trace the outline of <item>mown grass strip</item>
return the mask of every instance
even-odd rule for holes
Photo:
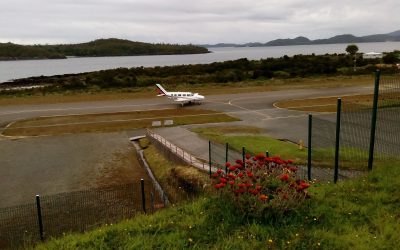
[[[240,152],[244,146],[249,152],[257,153],[269,151],[270,155],[278,155],[285,159],[293,159],[298,164],[306,164],[307,152],[304,148],[300,150],[299,146],[293,143],[277,140],[261,134],[254,134],[254,132],[259,133],[263,132],[260,129],[252,127],[240,127],[234,128],[234,126],[228,127],[217,127],[195,128],[191,130],[210,140],[222,144],[229,143],[229,146]],[[232,133],[227,135],[226,131],[235,131]],[[237,132],[242,131],[242,136]]]
[[[9,126],[3,131],[3,135],[10,136],[27,136],[56,135],[70,133],[99,132],[108,132],[126,130],[141,128],[151,127],[153,121],[173,120],[174,125],[212,123],[236,121],[239,120],[223,113],[208,110],[186,109],[166,109],[164,110],[136,111],[134,112],[110,113],[82,115],[47,117],[42,117],[15,122]]]

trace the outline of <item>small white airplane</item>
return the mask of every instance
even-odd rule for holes
[[[171,99],[176,102],[179,102],[182,106],[187,103],[189,104],[192,103],[198,103],[200,104],[205,98],[204,96],[197,94],[199,93],[185,92],[169,92],[164,89],[160,84],[156,84],[157,88],[158,95],[156,96],[165,96],[170,99]]]

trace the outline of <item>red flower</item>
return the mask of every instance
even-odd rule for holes
[[[251,154],[247,153],[246,152],[245,157],[247,160],[251,158]]]
[[[251,178],[255,176],[254,175],[252,172],[248,171],[247,172],[247,176]]]
[[[298,169],[299,168],[292,166],[287,167],[288,170],[292,172],[296,172]]]
[[[246,187],[246,184],[244,183],[240,183],[237,185],[239,188],[243,188]]]
[[[237,163],[235,164],[243,165],[243,161],[239,159],[238,158],[235,162]]]
[[[225,187],[226,184],[224,183],[220,183],[213,186],[217,189],[219,189]]]
[[[245,183],[245,186],[248,188],[254,185],[250,183]]]
[[[303,181],[301,181],[299,185],[298,185],[296,189],[297,191],[301,191],[310,187],[310,184]]]
[[[226,165],[224,166],[229,168],[231,165],[231,163],[230,162],[226,162],[225,164]]]
[[[212,173],[212,177],[216,178],[217,177],[220,175],[218,173],[214,173],[213,175]]]
[[[259,194],[258,193],[259,191],[255,189],[249,189],[248,192],[253,195]]]
[[[294,161],[295,160],[289,159],[285,162],[287,162],[287,164],[292,164]]]
[[[268,196],[264,195],[266,194],[261,194],[259,197],[260,200],[265,202],[266,201],[268,200]]]
[[[257,185],[256,186],[256,190],[261,191],[262,187],[263,186]]]
[[[230,173],[226,176],[231,179],[235,179],[236,177],[234,174]]]
[[[216,172],[216,173],[221,174],[222,173],[222,169],[218,169]]]
[[[243,177],[243,173],[241,171],[237,176],[241,178]]]
[[[234,187],[235,181],[229,181],[229,183],[232,187],[233,185]]]
[[[289,175],[287,174],[283,174],[278,178],[282,181],[288,181],[289,177]]]
[[[227,183],[228,180],[222,177],[220,179],[221,184],[222,183]]]
[[[229,169],[231,171],[235,171],[237,168],[234,166],[230,166]]]
[[[265,157],[266,156],[262,153],[260,153],[255,156],[256,160],[261,161],[263,161]]]

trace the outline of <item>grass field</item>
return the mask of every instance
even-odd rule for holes
[[[350,105],[343,105],[343,111],[354,111],[359,110],[365,108],[371,108],[373,100],[373,94],[366,94],[364,95],[351,95],[347,96],[327,97],[314,98],[304,99],[291,100],[274,103],[276,104],[274,105],[280,108],[284,108],[301,111],[316,112],[336,112],[337,108],[337,98],[341,97],[344,104],[348,103]],[[400,106],[399,100],[400,98],[399,93],[393,92],[395,93],[381,93],[379,96],[379,107],[396,107]]]
[[[173,120],[174,125],[179,125],[199,123],[222,122],[237,121],[237,119],[222,113],[208,110],[188,109],[166,109],[162,110],[139,111],[131,112],[109,113],[83,115],[61,116],[42,117],[14,122],[3,131],[3,135],[8,136],[28,136],[55,135],[71,133],[96,132],[108,132],[132,129],[151,127],[153,121]]]
[[[307,150],[304,148],[299,150],[299,146],[293,143],[282,141],[263,135],[263,130],[254,127],[232,126],[225,127],[217,127],[195,128],[191,131],[195,132],[211,141],[223,144],[228,142],[230,146],[240,152],[244,146],[248,152],[258,153],[268,151],[269,151],[270,155],[278,155],[285,159],[292,159],[298,164],[306,164],[307,158]]]
[[[174,86],[167,86],[168,90],[175,91],[181,91],[188,90],[206,95],[215,94],[243,93],[248,92],[257,92],[277,90],[294,89],[339,87],[369,85],[373,82],[373,75],[365,75],[363,76],[349,76],[327,77],[315,77],[303,78],[281,79],[259,80],[234,83],[213,83],[197,85],[186,84]],[[145,98],[155,97],[155,87],[145,87],[141,88],[117,89],[110,90],[72,91],[67,91],[60,93],[43,93],[39,91],[35,93],[24,94],[24,91],[17,95],[0,95],[0,105],[40,104],[63,103],[73,102],[92,101],[117,100]]]

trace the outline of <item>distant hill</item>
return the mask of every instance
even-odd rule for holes
[[[330,38],[325,39],[321,39],[311,40],[305,37],[301,36],[297,37],[293,39],[278,39],[270,41],[265,43],[255,42],[240,44],[225,43],[213,45],[200,45],[202,46],[211,48],[212,47],[252,47],[275,46],[303,45],[324,44],[351,43],[381,42],[400,41],[400,30],[398,30],[393,32],[385,34],[379,34],[363,36],[359,37],[349,34],[338,35]]]
[[[74,44],[44,45],[21,45],[10,43],[0,43],[0,60],[36,59],[44,59],[65,58],[69,56],[86,57],[109,56],[122,56],[145,55],[159,55],[182,54],[191,54],[206,53],[210,52],[206,48],[193,45],[160,44],[153,44],[119,39],[113,38],[108,39],[100,39],[86,43]]]

